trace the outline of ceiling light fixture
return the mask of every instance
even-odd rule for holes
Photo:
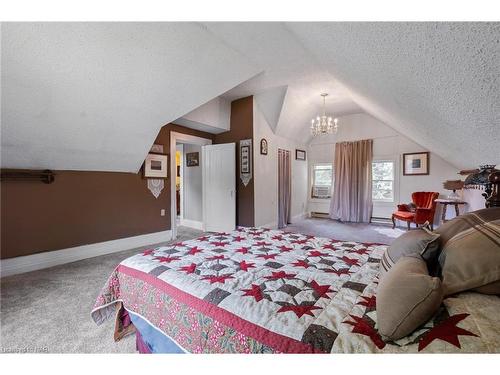
[[[311,132],[313,136],[322,135],[332,134],[336,134],[338,130],[338,118],[333,119],[329,116],[326,116],[326,99],[327,93],[322,93],[321,95],[323,98],[323,114],[311,120]]]

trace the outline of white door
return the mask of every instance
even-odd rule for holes
[[[204,231],[215,232],[229,232],[235,229],[236,221],[236,195],[235,184],[236,178],[235,155],[235,143],[226,143],[228,144],[207,145],[202,147],[203,165],[202,163],[203,179],[203,225]]]

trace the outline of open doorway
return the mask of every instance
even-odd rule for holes
[[[183,218],[183,214],[182,210],[183,206],[182,202],[183,196],[183,188],[182,184],[183,180],[183,164],[184,146],[181,142],[176,145],[175,161],[176,163],[175,187],[176,187],[175,193],[176,201],[176,225],[179,226],[182,218]]]
[[[202,179],[202,167],[203,163],[201,146],[213,143],[210,139],[207,139],[175,132],[171,132],[171,155],[176,155],[171,160],[171,176],[176,177],[171,179],[171,219],[172,235],[174,239],[177,235],[177,230],[178,226],[183,226],[201,230],[203,226]]]
[[[195,229],[201,230],[203,226],[202,222],[203,218],[202,205],[202,150],[200,145],[178,142],[176,146],[176,203],[177,225],[188,227]]]

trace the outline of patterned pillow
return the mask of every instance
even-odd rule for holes
[[[440,278],[429,276],[424,260],[412,257],[402,257],[386,274],[379,284],[377,291],[376,303],[377,319],[377,329],[384,338],[390,340],[396,340],[409,334],[429,320],[439,307],[443,298],[443,293]]]
[[[421,229],[408,231],[396,239],[387,249],[383,255],[380,264],[380,278],[401,258],[405,256],[411,256],[423,259],[428,263],[428,267],[434,269],[438,254],[439,248],[439,244],[438,240],[440,235],[432,232],[425,228],[419,228]]]
[[[483,226],[492,221],[500,220],[500,207],[491,208],[483,209],[468,213],[457,217],[439,226],[434,232],[440,234],[440,238],[439,240],[442,249],[450,239],[461,232],[478,225]]]
[[[445,242],[439,257],[439,263],[441,267],[443,284],[445,295],[448,295],[476,288],[478,292],[485,291],[489,294],[498,289],[498,281],[500,281],[500,216],[494,219],[496,213],[500,214],[500,209],[488,209],[466,214],[456,225],[460,228],[459,232]],[[441,236],[446,238],[450,236],[451,229],[446,227]]]

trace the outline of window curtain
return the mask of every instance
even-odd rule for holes
[[[372,173],[373,143],[372,139],[353,142],[344,142],[336,143],[335,148],[334,171],[335,178],[334,189],[330,205],[330,218],[342,221],[351,222],[369,222],[372,214]]]
[[[286,150],[278,149],[278,228],[283,228],[287,226],[290,221],[291,201],[291,171],[290,152]]]

